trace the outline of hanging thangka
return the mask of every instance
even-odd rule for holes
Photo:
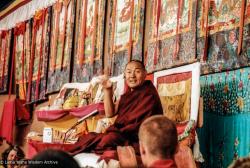
[[[204,101],[204,124],[202,128],[198,130],[201,151],[206,161],[205,163],[205,167],[228,167],[231,162],[241,157],[248,156],[250,152],[250,121],[250,68],[245,68],[237,70],[203,76],[200,78],[201,88],[201,95]]]
[[[16,94],[17,98],[24,100],[27,100],[27,93],[29,77],[30,65],[31,36],[31,22],[29,21],[27,22],[23,22],[18,24],[14,29],[14,38],[13,53],[15,60],[15,72],[16,90]]]
[[[105,10],[106,0],[79,0],[77,6],[76,23],[75,48],[76,53],[74,57],[73,80],[73,82],[87,82],[91,80],[93,76],[100,75],[103,68],[103,56],[104,30]]]
[[[154,83],[157,89],[163,106],[164,114],[165,115],[172,120],[178,123],[183,122],[190,120],[197,120],[198,111],[199,97],[199,88],[200,66],[198,62],[193,64],[187,65],[171,69],[159,71],[154,73]]]
[[[197,25],[197,54],[201,61],[202,65],[202,74],[205,74],[213,72],[218,72],[222,70],[228,70],[250,65],[250,22],[250,0],[225,0],[217,1],[211,0],[207,1],[203,0],[199,4],[198,18]]]
[[[132,59],[137,59],[142,60],[142,48],[143,42],[142,44],[143,34],[144,18],[145,0],[111,0],[110,5],[111,10],[110,15],[109,33],[108,48],[108,54],[109,56],[108,61],[108,65],[111,71],[111,75],[115,76],[121,74],[126,64]]]
[[[50,23],[50,16],[51,8],[47,8],[39,11],[35,13],[35,15],[33,19],[32,41],[31,46],[32,46],[31,55],[31,62],[32,76],[30,79],[28,87],[31,94],[27,94],[31,97],[28,97],[27,101],[30,102],[34,102],[36,101],[45,99],[46,84],[46,80],[48,60],[49,45]]]
[[[196,34],[196,14],[197,0],[152,0],[151,3],[149,13],[150,11],[150,18],[149,33],[149,38],[146,52],[144,61],[148,72],[171,67],[182,64],[193,62],[195,58],[196,46],[196,40],[195,42]]]
[[[8,90],[8,86],[9,78],[8,76],[9,72],[10,54],[10,48],[11,34],[11,30],[3,30],[1,31],[0,32],[0,93],[6,93]]]
[[[200,63],[198,62],[192,64],[170,69],[159,71],[154,73],[154,83],[158,91],[162,105],[164,115],[177,124],[177,127],[179,126],[178,124],[185,124],[185,130],[182,134],[178,136],[178,139],[181,140],[188,136],[188,132],[193,128],[197,121],[199,102],[200,92],[199,88],[200,88],[199,82],[200,72]]]
[[[70,79],[70,67],[72,48],[73,33],[75,12],[75,0],[65,0],[61,1],[58,1],[53,5],[52,14],[51,40],[50,45],[50,50],[49,65],[48,72],[47,89],[47,93],[52,93],[60,90],[60,89],[64,83],[68,83]]]

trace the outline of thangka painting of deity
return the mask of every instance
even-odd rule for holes
[[[197,121],[198,110],[199,102],[199,98],[200,90],[199,92],[200,63],[195,63],[183,66],[171,69],[160,71],[154,73],[154,83],[158,91],[161,101],[163,107],[164,115],[170,119],[177,123],[181,123],[193,120],[193,121]]]
[[[94,76],[100,75],[103,68],[104,42],[104,26],[105,16],[106,0],[79,0],[77,6],[76,23],[75,46],[74,48],[75,52],[74,58],[73,77],[73,82],[89,82],[92,78]]]
[[[28,84],[30,76],[30,68],[31,48],[31,22],[29,21],[27,22],[23,22],[17,25],[14,29],[14,47],[13,51],[14,51],[15,67],[15,71],[16,91],[16,97],[22,100],[27,100],[28,94]]]
[[[1,31],[0,32],[0,93],[5,93],[8,91],[9,75],[8,75],[10,71],[9,67],[10,67],[11,62],[10,61],[10,48],[11,34],[11,30],[3,30]]]
[[[32,78],[29,84],[31,91],[30,97],[26,100],[29,102],[34,102],[45,99],[47,72],[48,59],[49,47],[50,23],[50,20],[51,8],[47,8],[36,12],[35,16],[33,18],[33,28],[32,33],[33,31],[32,42],[31,58],[32,62],[31,64],[32,68]]]
[[[144,62],[148,71],[149,72],[172,67],[178,65],[194,62],[195,58],[196,48],[196,14],[197,0],[154,0],[149,2],[149,15],[150,19],[146,29],[148,29],[146,33],[148,37],[145,37],[146,43]]]
[[[111,0],[110,4],[111,12],[109,13],[110,17],[109,27],[108,50],[108,68],[110,68],[111,75],[117,75],[121,74],[126,65],[129,60],[133,59],[137,59],[142,60],[142,49],[143,43],[142,43],[144,27],[145,0]]]
[[[52,93],[60,90],[60,89],[64,83],[68,83],[70,79],[70,70],[71,64],[70,66],[72,51],[73,32],[74,27],[75,13],[75,0],[64,0],[62,1],[57,1],[52,7],[52,20],[50,48],[50,52],[48,72],[47,89],[46,93]]]
[[[205,74],[213,72],[219,72],[223,70],[228,70],[250,65],[250,50],[248,49],[250,45],[250,0],[211,0],[207,1],[203,0],[199,2],[198,12],[197,27],[197,57],[201,60],[202,66],[202,74]]]

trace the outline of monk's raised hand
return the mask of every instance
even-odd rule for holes
[[[99,80],[100,78],[100,83],[103,87],[104,89],[108,89],[112,88],[112,83],[109,79],[108,75],[105,75],[105,74],[101,76],[100,76]]]

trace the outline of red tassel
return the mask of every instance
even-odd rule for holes
[[[65,38],[66,34],[67,22],[68,11],[68,7],[70,0],[64,0],[63,4],[65,9],[64,21],[63,28],[63,34],[62,43],[63,41],[62,48],[61,63],[61,70],[63,70],[64,58],[65,44]]]
[[[239,56],[242,50],[243,34],[244,26],[245,14],[246,0],[242,0],[241,9],[240,23],[240,27],[239,32],[240,33],[239,36],[239,41],[238,48],[237,52]]]
[[[131,14],[130,23],[130,27],[129,42],[128,57],[128,62],[130,62],[132,58],[133,48],[133,28],[134,20],[133,22],[134,14],[134,0],[131,0],[133,1],[129,3],[131,3],[130,7],[131,5],[130,9],[131,7]]]
[[[42,67],[41,68],[42,63],[43,51],[44,38],[43,40],[44,34],[44,25],[45,19],[47,12],[47,10],[44,10],[42,16],[42,18],[40,19],[42,30],[41,37],[40,46],[41,44],[40,48],[39,55],[38,72],[36,84],[35,96],[35,100],[38,100],[39,96],[39,88],[41,75],[41,71]]]
[[[98,14],[97,16],[98,12],[99,0],[96,0],[95,3],[95,10],[94,14],[93,27],[92,43],[92,53],[90,59],[90,65],[93,65],[94,61],[95,53],[96,39],[97,29],[96,31],[97,20]]]
[[[207,4],[205,6],[205,18],[206,16],[205,25],[206,25],[205,28],[205,43],[204,52],[203,61],[206,61],[207,60],[208,48],[208,42],[209,28],[208,20],[210,4],[210,0],[207,0]]]
[[[161,0],[158,0],[157,3],[157,12],[156,23],[155,27],[156,25],[156,34],[155,32],[156,39],[156,43],[154,53],[154,64],[155,66],[158,62],[159,50],[159,38],[158,40],[159,36],[159,24],[160,20],[159,22],[160,17],[161,7]]]
[[[85,49],[85,45],[86,31],[86,22],[87,8],[88,0],[86,0],[82,2],[86,2],[83,5],[83,12],[81,24],[81,31],[82,29],[80,43],[79,59],[79,63],[80,67],[82,67],[83,63],[85,60],[85,52],[84,54]]]

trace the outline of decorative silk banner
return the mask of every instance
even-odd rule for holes
[[[22,100],[27,100],[28,92],[28,86],[30,66],[31,50],[31,21],[27,21],[29,22],[23,22],[17,25],[14,29],[14,40],[13,51],[15,59],[15,71],[16,91],[16,97]]]
[[[4,31],[0,31],[0,93],[7,93],[8,89],[9,77],[10,71],[9,66],[10,68],[10,49],[11,35],[11,30],[2,30]]]
[[[137,59],[142,60],[142,50],[143,42],[142,44],[144,26],[145,0],[111,0],[110,7],[111,10],[109,15],[111,20],[109,25],[108,52],[109,57],[108,58],[108,65],[110,69],[111,75],[118,75],[122,73],[128,61],[132,59]]]
[[[221,1],[209,1],[203,0],[198,3],[197,30],[197,56],[201,61],[202,65],[202,69],[201,73],[206,74],[214,72],[219,72],[223,70],[229,70],[250,65],[250,50],[248,49],[250,45],[250,11],[250,0],[239,0],[231,1],[227,0]],[[206,32],[208,37],[206,39]]]
[[[32,47],[31,54],[33,63],[32,72],[32,78],[29,84],[31,88],[30,92],[31,90],[30,98],[29,102],[35,102],[39,100],[43,100],[46,98],[45,95],[46,90],[47,70],[48,61],[49,45],[50,26],[51,8],[48,8],[38,11],[33,18],[33,26]]]
[[[234,71],[230,71],[203,76],[200,78],[201,88],[201,95],[204,101],[204,123],[202,128],[198,130],[201,150],[205,160],[205,167],[227,167],[235,160],[241,157],[247,157],[250,152],[250,98],[250,68],[245,68]]]
[[[104,0],[79,0],[77,6],[76,13],[76,22],[75,45],[74,49],[76,53],[74,57],[73,78],[73,82],[89,82],[92,78],[94,76],[100,75],[103,68],[103,64],[104,46],[103,47],[104,41],[104,28],[106,1]]]
[[[70,79],[70,70],[71,64],[70,66],[72,52],[73,36],[73,32],[75,17],[75,0],[65,0],[61,1],[57,1],[53,6],[52,13],[52,20],[50,49],[49,66],[48,70],[47,89],[46,93],[52,93],[60,90],[60,89],[64,83],[68,83]]]
[[[175,68],[161,71],[154,73],[154,83],[157,89],[163,105],[164,113],[166,116],[171,115],[171,119],[178,123],[186,121],[193,120],[197,121],[198,110],[200,90],[199,92],[200,84],[199,85],[200,70],[200,63],[194,63],[192,64]]]
[[[148,18],[149,23],[146,34],[148,34],[148,38],[145,38],[146,42],[145,53],[146,53],[144,61],[148,72],[159,70],[172,67],[178,65],[194,62],[195,58],[196,48],[196,16],[197,0],[154,0],[149,2],[149,19]]]
[[[166,116],[176,123],[178,132],[178,140],[182,140],[190,135],[190,133],[193,133],[198,118],[198,114],[200,91],[200,85],[199,81],[200,73],[200,62],[195,63],[179,67],[166,70],[160,71],[154,73],[154,84],[158,91],[161,101],[163,109],[164,115]],[[183,130],[179,132],[179,130],[182,126]]]

